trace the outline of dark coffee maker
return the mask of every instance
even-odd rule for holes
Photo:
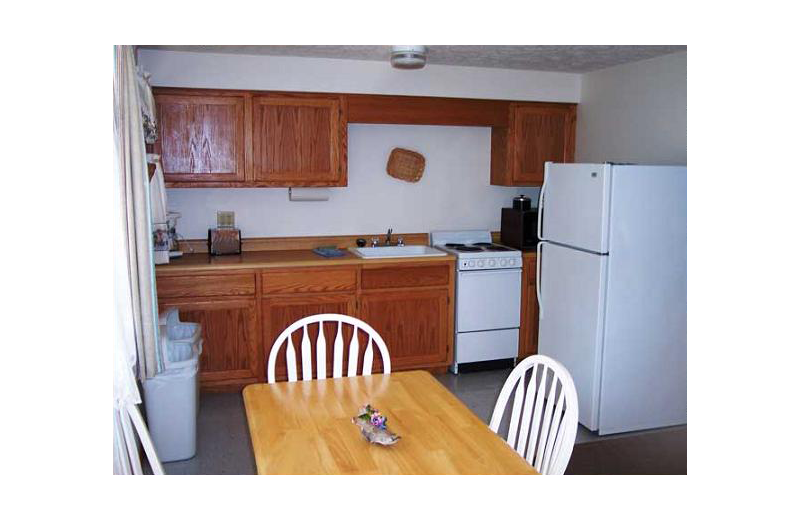
[[[535,250],[538,243],[537,231],[538,217],[538,209],[531,209],[531,199],[522,195],[513,199],[513,207],[509,208],[502,208],[501,223],[501,244],[521,250]]]

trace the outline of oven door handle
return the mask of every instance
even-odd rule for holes
[[[541,291],[541,272],[542,254],[544,242],[540,241],[537,245],[536,272],[536,292],[537,300],[539,308],[539,318],[542,319],[544,309],[542,300]]]

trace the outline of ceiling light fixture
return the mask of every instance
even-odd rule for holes
[[[403,69],[419,69],[425,66],[427,54],[427,50],[425,46],[407,45],[400,45],[398,46],[392,46],[391,63],[393,67]]]

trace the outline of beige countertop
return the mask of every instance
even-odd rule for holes
[[[332,266],[355,265],[371,265],[386,264],[455,261],[455,255],[429,257],[392,258],[382,259],[363,259],[346,250],[344,256],[329,258],[322,257],[309,250],[278,250],[274,251],[245,251],[238,255],[212,256],[206,253],[186,254],[179,258],[171,258],[169,264],[156,265],[156,275],[177,274],[186,272],[216,270],[249,269]]]

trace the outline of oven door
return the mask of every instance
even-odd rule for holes
[[[456,324],[456,332],[480,331],[513,328],[518,328],[520,324],[521,282],[521,269],[501,269],[503,270],[459,271],[457,281]]]

